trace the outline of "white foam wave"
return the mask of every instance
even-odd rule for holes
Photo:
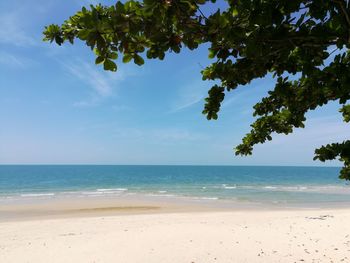
[[[272,191],[293,192],[308,192],[323,193],[321,192],[329,193],[333,193],[350,194],[350,187],[349,187],[345,185],[237,185],[221,184],[221,186],[215,186],[212,188],[219,189],[217,188],[226,189],[248,190],[265,191]]]
[[[101,189],[96,189],[96,191],[100,192],[104,192],[119,191],[126,191],[129,189],[125,188],[105,188],[105,189],[103,188]]]
[[[235,185],[233,186],[225,186],[222,188],[227,189],[235,189],[238,187]]]
[[[220,198],[216,197],[198,197],[193,199],[206,200],[217,200]]]
[[[148,194],[148,196],[159,197],[176,197],[176,195],[172,194],[162,194],[158,193],[160,194]]]
[[[268,189],[277,189],[277,187],[275,186],[266,186],[263,188]]]
[[[104,192],[92,191],[81,191],[83,192],[79,192],[79,194],[86,195],[100,195],[104,194]]]
[[[19,196],[24,197],[33,197],[48,196],[53,196],[56,194],[54,193],[40,193],[34,194],[34,193],[32,194],[22,194]]]

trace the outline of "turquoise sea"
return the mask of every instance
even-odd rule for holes
[[[54,198],[62,196],[84,197],[93,196],[116,196],[138,194],[153,196],[175,197],[184,197],[207,200],[223,199],[224,200],[247,201],[267,203],[343,203],[350,202],[350,185],[345,181],[338,179],[339,167],[284,167],[262,166],[147,166],[101,165],[1,165],[0,170],[0,200],[20,200],[30,198]]]

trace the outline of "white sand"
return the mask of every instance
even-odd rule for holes
[[[80,262],[147,263],[157,262],[162,263],[193,263],[218,262],[222,263],[265,262],[350,262],[350,209],[336,210],[254,211],[226,212],[215,211],[205,212],[164,213],[151,214],[61,218],[53,219],[36,219],[21,221],[0,222],[0,263],[23,262],[44,263],[65,262]]]

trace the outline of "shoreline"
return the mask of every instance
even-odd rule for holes
[[[69,196],[33,198],[28,198],[17,200],[7,200],[0,202],[0,222],[22,221],[44,219],[69,218],[79,217],[80,218],[89,217],[110,216],[129,215],[182,213],[213,212],[244,212],[251,211],[256,212],[263,211],[267,212],[278,211],[331,211],[350,210],[350,202],[308,203],[273,203],[230,200],[218,199],[204,199],[191,197],[155,196],[136,194],[132,195],[106,196],[82,197],[78,198]]]

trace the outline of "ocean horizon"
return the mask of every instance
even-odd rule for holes
[[[0,165],[0,201],[36,199],[47,199],[61,197],[113,197],[133,195],[138,194],[150,196],[178,198],[189,198],[203,200],[231,200],[243,202],[252,202],[276,204],[304,204],[321,203],[334,204],[350,202],[350,185],[345,181],[338,178],[340,167],[288,166],[230,166],[222,165],[218,166],[210,165]]]

